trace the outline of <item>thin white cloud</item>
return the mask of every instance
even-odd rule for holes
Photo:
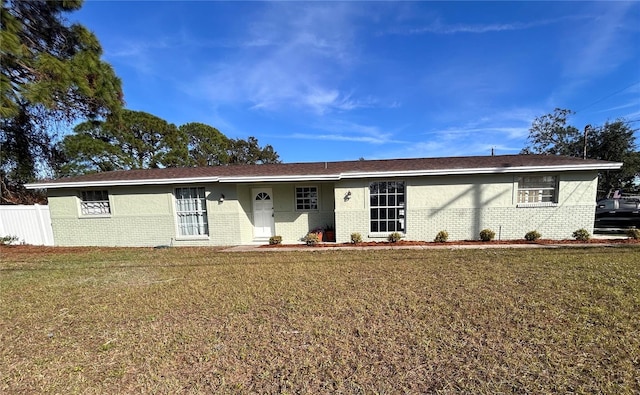
[[[239,40],[242,44],[226,58],[223,63],[214,64],[203,71],[204,75],[191,84],[191,89],[197,88],[208,92],[210,100],[219,104],[247,104],[248,108],[270,111],[297,109],[319,115],[378,105],[378,101],[370,97],[358,98],[353,89],[345,90],[340,86],[344,79],[350,73],[358,51],[355,45],[354,7],[347,3],[334,4],[302,3],[263,3],[265,10],[249,22],[245,37]]]
[[[416,35],[429,33],[445,35],[457,34],[461,33],[478,34],[497,32],[525,30],[553,24],[563,23],[569,20],[584,19],[588,17],[573,15],[556,18],[544,19],[528,22],[491,23],[487,24],[448,24],[438,17],[427,25],[416,28],[405,30],[399,30],[395,33],[402,34]]]
[[[133,69],[140,74],[156,75],[160,73],[153,59],[156,52],[166,50],[174,46],[168,40],[164,39],[159,39],[151,41],[147,41],[138,39],[124,39],[116,40],[118,44],[109,45],[105,51],[105,59],[117,65],[124,65]]]
[[[637,15],[640,5],[636,2],[595,2],[588,4],[592,7],[591,12],[593,16],[587,23],[572,26],[571,34],[562,38],[561,42],[562,46],[558,54],[563,64],[562,81],[548,99],[549,107],[561,106],[578,91],[588,84],[592,84],[600,78],[614,73],[637,52]]]
[[[637,111],[634,111],[627,113],[620,118],[623,118],[629,120],[634,120],[637,122],[640,117],[640,110],[635,110]],[[640,129],[639,129],[635,132],[638,134],[640,134]]]
[[[401,150],[390,151],[386,152],[385,157],[391,158],[404,157],[444,157],[467,156],[479,155],[484,156],[490,155],[492,152],[496,155],[507,155],[516,154],[523,148],[516,145],[514,146],[496,143],[478,142],[471,142],[467,141],[462,144],[451,141],[424,141],[412,144]]]
[[[597,113],[605,113],[623,109],[630,108],[640,108],[640,98],[637,100],[620,105],[608,108],[603,109],[598,111],[595,112]]]
[[[522,126],[524,127],[493,127],[471,128],[460,128],[452,127],[442,130],[437,130],[425,132],[424,135],[454,136],[478,138],[486,138],[490,135],[497,135],[501,138],[513,139],[526,137],[528,134],[528,127]]]
[[[493,149],[496,155],[503,154],[516,154],[524,147],[529,128],[537,110],[524,108],[517,108],[498,111],[477,117],[459,125],[453,125],[443,128],[428,130],[422,133],[416,142],[410,143],[397,150],[390,150],[387,154],[391,157],[432,157],[474,155],[489,155]]]
[[[520,108],[511,109],[507,108],[498,110],[487,110],[485,114],[473,117],[469,117],[465,123],[457,124],[449,121],[450,126],[443,129],[424,130],[423,134],[431,136],[436,135],[446,138],[448,136],[457,136],[462,137],[467,136],[500,136],[500,138],[515,139],[519,139],[527,136],[529,128],[536,116],[541,115],[541,111],[536,109]]]
[[[346,92],[341,89],[339,75],[348,72],[353,50],[352,7],[348,5],[292,4],[267,3],[260,6],[265,10],[248,15],[244,37],[222,38],[211,40],[193,37],[188,27],[181,27],[180,33],[169,38],[161,37],[151,41],[137,39],[118,40],[107,56],[115,63],[135,70],[140,74],[164,79],[176,85],[184,92],[194,97],[207,97],[214,105],[229,104],[244,104],[249,108],[267,111],[277,111],[295,108],[320,115],[337,111],[345,111],[375,105],[375,100],[355,97],[353,91]],[[162,56],[167,53],[172,53],[174,58],[180,58],[183,67],[192,63],[190,53],[205,60],[204,64],[195,65],[176,74],[163,74],[157,65],[168,63]],[[207,49],[224,48],[227,55],[221,63],[218,58],[207,61]]]
[[[410,30],[408,34],[420,34],[427,33],[446,34],[469,33],[473,33],[477,34],[479,33],[498,32],[518,30],[522,30],[536,26],[538,26],[549,23],[516,23],[498,24],[476,25],[466,25],[462,24],[448,25],[442,23],[438,21],[429,26]]]
[[[341,142],[353,142],[370,144],[374,145],[391,144],[406,144],[407,140],[397,140],[394,136],[398,131],[383,131],[380,127],[373,125],[368,125],[333,118],[309,127],[313,132],[299,132],[284,136],[280,136],[289,139],[312,139]]]
[[[257,37],[255,38],[250,38],[249,40],[241,42],[241,46],[249,48],[254,47],[266,47],[274,45],[275,44],[266,39],[262,37]]]
[[[372,136],[353,136],[334,134],[312,134],[314,135],[299,133],[295,133],[289,136],[291,138],[299,139],[332,141],[353,142],[373,144],[377,145],[390,143],[390,141],[382,135],[380,138]]]
[[[624,37],[627,33],[622,27],[630,9],[633,5],[622,2],[612,2],[602,9],[598,16],[592,19],[592,23],[581,27],[574,42],[576,44],[574,58],[568,58],[567,66],[565,70],[566,74],[578,79],[612,71],[630,55],[625,52],[633,50],[634,44],[630,42]]]

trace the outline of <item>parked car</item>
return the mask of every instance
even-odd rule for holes
[[[631,198],[605,199],[598,201],[597,204],[594,225],[594,230],[620,230],[632,228],[640,228],[640,198],[635,197]]]

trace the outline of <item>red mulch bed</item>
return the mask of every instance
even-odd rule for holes
[[[630,239],[631,238],[608,239],[593,238],[587,241],[540,239],[536,241],[516,240],[506,240],[485,242],[478,240],[473,240],[453,241],[444,243],[440,243],[423,241],[412,241],[402,240],[394,243],[386,241],[374,242],[363,242],[355,244],[351,243],[318,243],[312,247],[374,247],[397,246],[425,246],[470,245],[504,245],[515,244],[550,245],[567,244],[571,245],[590,244],[640,244],[640,240]],[[274,245],[264,245],[259,248],[299,248],[305,244],[276,244]]]

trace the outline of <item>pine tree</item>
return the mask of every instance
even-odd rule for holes
[[[184,166],[188,164],[187,140],[177,127],[156,116],[144,112],[127,110],[121,110],[117,115],[111,116],[105,121],[93,120],[82,123],[74,128],[74,133],[65,137],[59,147],[67,161],[60,169],[60,173],[67,176],[94,172],[121,170]]]
[[[43,175],[51,175],[58,156],[51,143],[56,137],[52,126],[58,122],[67,124],[83,118],[93,119],[103,117],[120,109],[122,104],[122,94],[121,83],[110,65],[101,60],[102,50],[97,38],[83,26],[77,24],[69,25],[64,18],[65,14],[79,9],[83,2],[79,0],[49,1],[39,0],[23,1],[17,0],[3,0],[1,4],[0,25],[0,176],[2,191],[0,202],[7,203],[27,202],[30,198],[21,185]]]

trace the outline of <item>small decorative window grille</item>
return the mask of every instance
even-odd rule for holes
[[[93,190],[89,191],[81,191],[81,201],[80,206],[82,215],[105,215],[110,214],[110,206],[108,192],[107,190]]]
[[[525,176],[521,177],[518,177],[518,192],[517,203],[557,203],[558,188],[557,177],[555,176]]]

